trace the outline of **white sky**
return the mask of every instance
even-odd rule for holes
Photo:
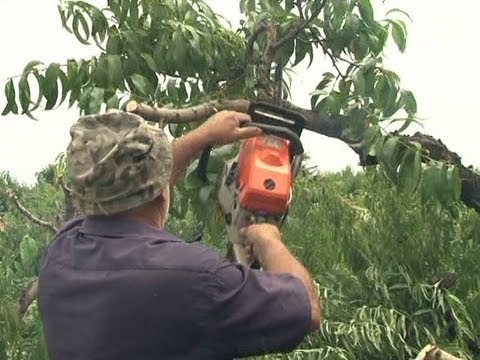
[[[465,165],[480,166],[479,145],[475,142],[480,130],[478,110],[480,99],[478,88],[480,81],[478,66],[477,27],[480,10],[480,1],[466,0],[449,1],[445,0],[389,0],[384,8],[379,0],[376,4],[376,19],[382,18],[386,9],[400,7],[408,12],[414,20],[408,27],[407,51],[401,55],[392,45],[387,51],[386,65],[400,75],[403,87],[413,91],[417,99],[420,117],[424,118],[425,132],[441,139],[452,150],[462,156]],[[20,74],[24,66],[31,60],[40,60],[46,63],[54,61],[64,63],[69,58],[88,57],[97,53],[96,47],[82,45],[70,34],[63,30],[56,10],[57,0],[0,0],[0,28],[2,51],[0,62],[0,112],[5,107],[5,99],[3,91],[6,78]],[[33,121],[22,115],[0,117],[0,170],[8,170],[20,181],[32,183],[35,173],[53,161],[66,146],[69,140],[68,130],[79,114],[76,109],[67,110],[63,107],[57,110],[35,113],[41,121]],[[337,171],[348,165],[355,166],[359,159],[342,142],[315,134],[304,134],[303,141],[312,161],[321,171]],[[329,62],[320,56],[309,70],[297,69],[292,88],[293,103],[308,108],[310,99],[309,94],[316,86],[320,74],[328,70]],[[236,24],[240,15],[236,5],[238,1],[211,0],[210,4],[219,12]]]

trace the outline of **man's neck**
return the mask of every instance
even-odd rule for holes
[[[158,208],[154,208],[151,206],[147,206],[135,209],[122,213],[121,216],[142,223],[147,224],[156,228],[161,229],[163,228],[164,220],[162,217]]]

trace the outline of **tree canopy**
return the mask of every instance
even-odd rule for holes
[[[406,49],[408,15],[400,9],[393,9],[379,16],[370,0],[311,0],[305,1],[241,0],[237,4],[243,16],[238,29],[233,29],[229,23],[211,10],[206,0],[108,0],[103,9],[85,1],[61,1],[58,10],[64,28],[83,44],[95,43],[100,55],[85,59],[69,59],[62,63],[45,64],[36,59],[28,63],[18,81],[10,78],[5,87],[7,103],[2,114],[21,113],[33,117],[37,109],[54,109],[66,101],[86,114],[113,108],[124,108],[129,101],[159,107],[155,112],[141,112],[147,119],[168,124],[172,135],[178,136],[215,111],[226,108],[245,111],[250,100],[259,99],[276,103],[302,113],[308,120],[308,129],[343,140],[359,155],[361,164],[380,163],[393,181],[412,192],[421,191],[426,198],[438,196],[447,207],[460,197],[468,205],[480,209],[480,179],[478,174],[463,166],[458,156],[447,149],[437,156],[442,143],[423,136],[411,137],[403,135],[411,123],[420,121],[416,117],[417,105],[413,93],[401,87],[399,76],[383,65],[383,51],[388,41],[394,41],[400,52]],[[303,60],[315,68],[320,57],[330,59],[331,71],[318,71],[318,84],[311,94],[311,109],[301,109],[290,102],[289,75]]]

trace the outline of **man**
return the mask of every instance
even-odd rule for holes
[[[187,243],[164,230],[169,208],[170,189],[195,154],[209,144],[224,144],[261,134],[261,130],[253,127],[240,128],[239,123],[250,120],[247,114],[232,112],[219,112],[198,128],[170,144],[163,132],[147,125],[141,117],[130,113],[117,112],[83,117],[71,128],[71,140],[67,152],[67,170],[77,206],[87,216],[70,221],[57,234],[45,253],[39,279],[39,303],[49,354],[52,359],[221,359],[293,349],[309,330],[315,330],[319,324],[319,307],[310,275],[283,244],[278,229],[272,225],[252,225],[242,230],[264,270],[252,270],[226,261],[208,247]]]

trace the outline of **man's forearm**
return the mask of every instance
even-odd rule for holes
[[[209,145],[209,138],[199,129],[195,129],[181,137],[174,140],[172,144],[173,164],[172,172],[170,180],[170,187],[174,186],[179,176],[183,173],[193,157],[207,146]]]
[[[279,241],[278,243],[267,249],[259,260],[263,270],[275,272],[285,272],[293,275],[300,279],[305,286],[310,299],[311,309],[311,330],[315,330],[319,327],[320,319],[320,307],[319,303],[311,276],[302,264],[294,257],[283,243]]]

